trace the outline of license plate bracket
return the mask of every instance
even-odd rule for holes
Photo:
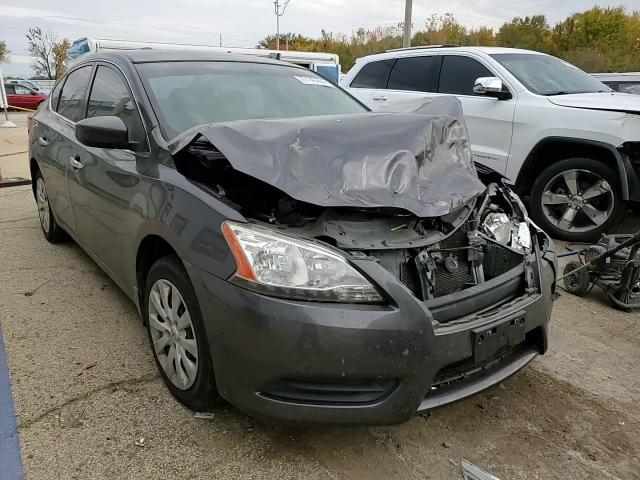
[[[474,363],[481,363],[489,359],[498,352],[506,347],[513,347],[523,342],[525,338],[525,324],[524,311],[519,313],[484,326],[472,330],[472,334],[474,358]]]

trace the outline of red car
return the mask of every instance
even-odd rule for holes
[[[35,110],[42,101],[46,100],[47,96],[41,93],[31,89],[23,85],[15,84],[4,84],[7,97],[8,106],[17,108]]]

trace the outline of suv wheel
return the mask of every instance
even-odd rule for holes
[[[40,224],[44,235],[47,240],[53,244],[65,239],[65,233],[55,220],[49,201],[46,187],[42,173],[38,170],[35,177],[35,190],[34,192],[37,205]]]
[[[206,410],[219,399],[215,385],[212,363],[200,308],[193,288],[183,265],[177,257],[170,255],[157,260],[152,266],[147,277],[143,309],[152,350],[156,363],[167,386],[173,395],[185,406],[198,411]]]
[[[626,210],[626,203],[622,199],[619,179],[614,171],[604,164],[596,160],[584,158],[573,158],[558,162],[545,169],[532,186],[530,203],[531,215],[541,228],[555,238],[571,241],[591,241],[597,239],[602,233],[611,231],[621,220]]]

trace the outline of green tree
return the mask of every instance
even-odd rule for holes
[[[446,44],[463,45],[466,43],[467,29],[456,20],[453,14],[447,13],[443,15],[434,14],[425,22],[426,29],[423,31],[419,31],[413,36],[412,45],[442,45]]]
[[[545,52],[550,51],[549,44],[550,28],[544,15],[535,15],[530,17],[528,16],[524,18],[516,17],[509,22],[502,25],[498,32],[497,39],[497,44],[502,46],[528,49]]]
[[[7,62],[9,59],[9,50],[7,49],[6,42],[0,40],[0,63]]]

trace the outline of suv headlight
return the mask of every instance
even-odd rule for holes
[[[384,301],[377,289],[340,254],[315,243],[279,234],[266,228],[250,225],[224,221],[222,231],[237,263],[237,270],[233,278],[234,282],[255,291],[269,295],[294,299],[333,302],[362,303],[379,303]]]

